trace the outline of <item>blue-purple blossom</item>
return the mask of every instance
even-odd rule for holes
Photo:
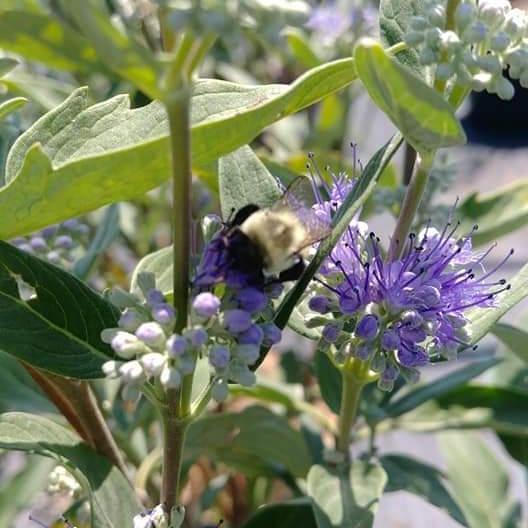
[[[264,337],[263,344],[267,346],[271,346],[279,343],[282,337],[282,333],[279,327],[272,323],[267,323],[260,325],[264,333]]]
[[[346,339],[354,339],[351,353],[360,359],[371,361],[371,368],[380,373],[380,387],[389,389],[401,370],[407,379],[416,377],[414,368],[427,364],[434,357],[454,358],[459,348],[469,346],[471,340],[466,310],[476,307],[493,308],[495,295],[509,288],[504,279],[492,279],[494,274],[510,256],[512,251],[497,266],[486,272],[484,268],[484,261],[489,252],[474,252],[471,245],[471,234],[457,238],[458,225],[447,224],[441,232],[428,226],[417,235],[412,233],[404,243],[400,257],[391,261],[384,254],[375,233],[366,234],[366,226],[354,221],[344,234],[321,268],[316,296],[311,298],[308,304],[316,313],[326,313],[328,306],[339,308],[340,315],[325,324],[322,331],[323,339],[340,347]],[[350,187],[350,182],[336,177],[327,199],[320,198],[315,208],[319,215],[332,215],[342,202]],[[346,322],[349,337],[342,330]]]
[[[175,310],[170,304],[166,303],[161,303],[154,306],[151,312],[153,319],[162,325],[169,327],[175,324],[176,319],[176,315]]]
[[[185,337],[175,334],[170,337],[167,341],[167,348],[169,355],[174,358],[182,356],[189,348],[189,341]]]
[[[209,337],[207,331],[203,328],[194,328],[185,332],[185,337],[189,339],[190,342],[193,346],[198,348],[204,346],[207,342]]]
[[[256,324],[252,324],[247,330],[243,332],[238,335],[238,341],[240,344],[244,344],[261,345],[264,339],[264,332],[262,328]]]
[[[212,366],[219,369],[225,369],[229,364],[230,358],[230,354],[229,347],[222,345],[215,345],[210,348],[209,353],[209,360]]]
[[[237,309],[227,310],[224,314],[224,326],[229,332],[238,334],[247,330],[251,326],[252,322],[252,318],[250,313],[243,310]]]
[[[267,296],[260,290],[256,288],[252,287],[248,287],[240,290],[236,292],[235,298],[238,303],[240,308],[249,312],[254,313],[262,311],[266,306],[268,302]]]
[[[213,294],[209,292],[202,292],[195,297],[193,301],[193,308],[196,314],[202,317],[207,318],[214,316],[218,312],[221,303],[219,298]]]

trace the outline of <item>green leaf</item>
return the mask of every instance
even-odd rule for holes
[[[404,455],[388,454],[380,457],[380,462],[387,474],[388,480],[385,493],[404,491],[423,497],[428,502],[436,506],[445,512],[462,525],[466,526],[465,517],[450,492],[443,483],[444,475],[435,467]]]
[[[420,3],[413,0],[381,0],[379,8],[379,19],[380,33],[384,46],[392,46],[402,42],[409,28],[411,18],[420,12]],[[419,64],[418,52],[414,49],[408,49],[396,55],[396,59],[422,77],[424,68]]]
[[[119,206],[115,204],[107,208],[103,217],[98,224],[98,228],[85,254],[74,264],[73,273],[78,277],[82,279],[87,277],[98,256],[106,250],[118,235],[120,230],[119,225]]]
[[[110,13],[92,0],[63,0],[67,12],[77,24],[80,30],[86,37],[97,53],[100,59],[111,69],[125,79],[132,83],[153,99],[158,98],[160,94],[158,87],[158,79],[162,78],[163,70],[162,65],[155,57],[149,49],[143,46],[132,37],[121,32],[111,21]]]
[[[249,146],[246,145],[226,156],[221,157],[219,161],[219,182],[222,217],[227,220],[235,211],[248,204],[255,204],[261,207],[269,207],[279,199],[282,194],[275,179]]]
[[[295,60],[299,62],[299,64],[306,68],[311,68],[316,67],[321,64],[321,60],[313,50],[310,45],[309,40],[305,32],[297,28],[289,27],[282,32],[286,39],[289,49]]]
[[[450,432],[439,435],[439,444],[445,461],[447,465],[447,474],[455,496],[471,528],[500,528],[511,511],[511,500],[508,494],[509,478],[506,469],[493,453],[477,435],[469,433]]]
[[[380,109],[384,111],[412,146],[419,152],[431,151],[443,147],[463,144],[466,140],[464,132],[449,103],[437,92],[395,59],[386,54],[381,44],[372,39],[362,39],[355,48],[354,56],[358,75],[370,96]]]
[[[518,436],[519,435],[500,434],[499,437],[507,451],[513,458],[526,467],[528,471],[528,437]]]
[[[130,525],[131,520],[138,511],[139,506],[133,490],[120,471],[105,458],[97,454],[81,441],[79,437],[66,428],[48,419],[24,413],[7,413],[0,416],[0,446],[4,448],[35,453],[55,459],[58,463],[63,464],[71,471],[89,495],[92,513],[92,528],[122,528]]]
[[[331,251],[349,225],[356,212],[360,209],[374,189],[380,176],[402,143],[402,137],[396,134],[390,141],[377,151],[367,164],[360,177],[334,217],[332,223],[332,233],[320,243],[317,253],[311,261],[300,278],[286,296],[277,310],[275,317],[275,322],[279,327],[284,328],[307,287],[322,263]],[[261,357],[260,362],[264,359]]]
[[[0,237],[5,239],[24,234],[116,201],[133,199],[164,182],[170,175],[168,129],[165,110],[158,101],[134,110],[130,110],[128,96],[118,96],[88,108],[88,97],[86,87],[75,91],[61,106],[42,118],[18,139],[10,153],[6,170],[8,185],[0,189],[0,209],[3,213]],[[350,84],[356,78],[353,59],[341,59],[310,70],[290,85],[246,86],[215,80],[200,80],[195,83],[192,104],[192,127],[193,165],[202,166],[250,142],[267,126],[286,116],[299,111]]]
[[[9,72],[19,64],[19,61],[15,59],[7,57],[1,57],[0,60],[0,77],[2,77],[7,73]]]
[[[71,72],[86,73],[101,69],[95,50],[78,32],[64,25],[46,13],[31,12],[19,10],[3,10],[0,6],[0,48],[17,54],[29,60],[43,63],[52,68]]]
[[[469,231],[474,224],[478,225],[478,230],[472,234],[471,240],[474,245],[482,245],[493,241],[524,226],[528,223],[528,184],[524,181],[520,181],[497,189],[489,193],[472,193],[460,206],[457,211],[457,215],[462,222],[462,232]]]
[[[341,405],[342,383],[342,376],[340,372],[325,353],[321,351],[316,351],[315,358],[314,367],[321,393],[321,395],[328,406],[335,414],[339,414]]]
[[[5,484],[0,489],[0,525],[5,527],[14,526],[13,522],[16,515],[30,503],[35,499],[36,494],[42,491],[46,486],[49,481],[49,475],[54,466],[53,462],[44,458],[36,456],[31,456],[27,458],[25,467],[14,476],[10,476]]]
[[[27,99],[23,97],[17,97],[8,100],[0,104],[0,120],[4,118],[11,113],[15,111],[25,105],[27,101]]]
[[[104,328],[117,326],[116,312],[111,305],[72,275],[35,257],[23,252],[4,242],[0,242],[0,349],[33,365],[60,375],[86,379],[103,377],[101,365],[113,356],[111,348],[100,340],[100,333]],[[25,301],[19,296],[19,279],[25,284],[20,285],[20,289],[33,289],[31,297]]]
[[[494,299],[496,306],[491,308],[482,309],[482,308],[473,309],[466,315],[471,323],[471,344],[475,344],[490,331],[493,325],[506,313],[523,299],[528,296],[528,263],[509,281],[511,288],[497,295]]]
[[[140,297],[144,296],[138,284],[138,277],[141,272],[147,272],[154,273],[156,281],[156,288],[160,290],[164,295],[170,295],[173,291],[173,253],[172,246],[170,246],[151,253],[142,258],[134,270],[131,280],[130,291]]]
[[[312,500],[318,528],[365,528],[373,526],[375,513],[387,481],[387,476],[384,470],[380,465],[357,460],[352,463],[349,473],[343,468],[336,470],[317,465],[312,466],[308,475],[308,493]]]
[[[252,406],[239,413],[224,413],[205,417],[193,423],[189,428],[186,439],[186,453],[191,456],[207,455],[221,462],[239,469],[247,474],[276,476],[278,472],[286,470],[298,477],[305,477],[310,467],[310,455],[302,435],[297,431],[291,428],[286,419],[262,407]]]
[[[308,498],[300,498],[281,503],[266,505],[259,508],[241,528],[292,528],[296,527],[301,528],[317,528],[311,502]]]
[[[510,325],[502,323],[495,323],[491,328],[491,332],[503,342],[515,355],[526,363],[528,363],[528,350],[525,345],[528,343],[528,333],[520,329]]]
[[[57,410],[41,391],[38,386],[19,361],[7,353],[0,351],[0,412],[17,411],[52,414]]]
[[[297,411],[296,400],[301,398],[302,392],[302,386],[299,384],[290,384],[275,382],[264,379],[259,379],[256,385],[250,387],[246,387],[239,385],[232,385],[230,388],[230,394],[247,396],[269,403],[274,403],[282,405],[288,411]]]
[[[412,410],[430,400],[441,396],[468,382],[470,380],[478,376],[493,366],[495,366],[500,360],[496,358],[491,358],[485,360],[472,363],[456,371],[443,376],[433,382],[429,382],[412,389],[403,396],[394,401],[390,401],[384,409],[386,417],[395,418]]]

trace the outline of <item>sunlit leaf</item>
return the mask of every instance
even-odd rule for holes
[[[23,97],[17,97],[8,100],[0,104],[0,120],[4,118],[13,112],[17,110],[26,104],[27,99]]]

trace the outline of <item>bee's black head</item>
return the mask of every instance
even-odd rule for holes
[[[247,218],[257,211],[261,209],[258,205],[254,204],[249,204],[244,206],[234,213],[234,216],[230,223],[231,226],[238,226],[242,224]]]

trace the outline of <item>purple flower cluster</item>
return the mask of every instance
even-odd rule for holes
[[[476,307],[492,307],[497,294],[509,288],[504,279],[495,280],[491,278],[510,256],[513,250],[497,266],[486,272],[482,264],[491,250],[481,253],[473,252],[471,244],[471,235],[459,237],[454,236],[460,226],[447,224],[441,232],[428,225],[419,235],[411,234],[405,243],[400,257],[392,261],[385,257],[378,238],[359,222],[353,222],[321,268],[317,284],[309,300],[309,307],[318,314],[317,318],[323,326],[322,339],[329,346],[333,344],[341,357],[352,355],[362,360],[370,361],[371,369],[378,372],[380,389],[390,390],[399,373],[413,380],[418,378],[417,367],[427,364],[430,360],[441,356],[449,359],[455,357],[459,348],[469,346],[470,338],[467,311]],[[329,214],[339,206],[350,184],[337,178],[331,191],[329,200],[322,200],[315,206],[318,211]]]
[[[55,265],[61,266],[66,269],[70,268],[77,255],[76,254],[87,242],[87,237],[90,233],[90,229],[88,225],[76,219],[71,219],[59,224],[53,225],[45,228],[27,237],[17,237],[10,242],[19,249],[28,253],[36,255]]]

